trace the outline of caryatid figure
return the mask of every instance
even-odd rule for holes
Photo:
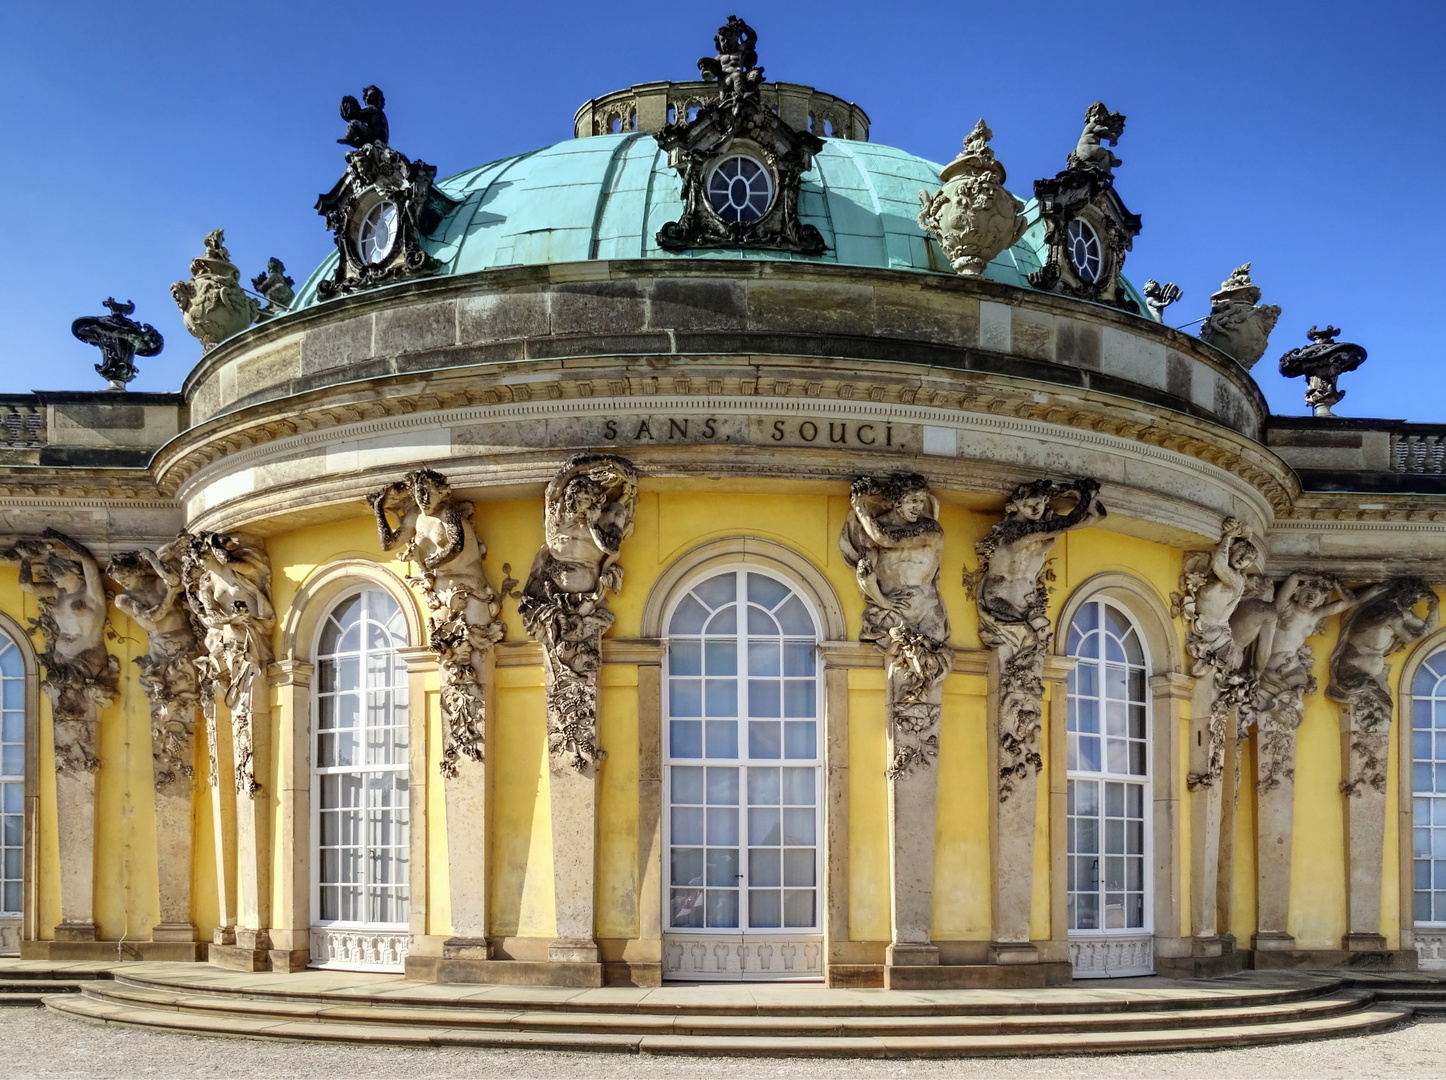
[[[865,604],[860,640],[873,643],[886,654],[891,687],[890,716],[892,753],[888,776],[906,775],[917,766],[928,767],[937,755],[940,715],[939,686],[952,669],[955,652],[947,645],[952,631],[939,586],[945,534],[937,519],[938,503],[920,474],[896,474],[884,477],[866,477],[855,480],[850,493],[851,509],[840,536],[840,549],[853,571]]]
[[[455,496],[445,476],[423,467],[369,497],[384,552],[403,547],[402,558],[418,563],[421,572],[408,581],[422,588],[429,608],[429,644],[438,656],[443,677],[441,692],[444,729],[441,773],[449,778],[457,775],[461,757],[483,760],[485,736],[484,676],[487,651],[505,635],[499,594],[487,582],[483,565],[486,549],[475,532],[473,503]]]
[[[44,531],[39,538],[23,538],[0,558],[20,562],[19,587],[37,598],[41,611],[36,624],[44,639],[45,649],[39,658],[44,670],[43,686],[51,698],[55,732],[55,762],[58,773],[94,772],[100,765],[95,749],[95,727],[100,709],[113,702],[119,678],[119,661],[105,650],[104,639],[108,602],[102,571],[94,556],[83,544],[52,528]]]
[[[141,682],[151,706],[155,783],[158,789],[193,776],[192,755],[195,710],[199,694],[197,660],[200,651],[190,611],[186,603],[183,570],[178,552],[171,548],[168,562],[150,548],[117,554],[111,557],[106,571],[124,590],[115,598],[115,606],[148,633],[148,652],[135,660],[141,671]]]
[[[547,683],[549,746],[555,768],[561,762],[582,774],[590,770],[603,755],[596,743],[596,673],[600,665],[600,637],[616,618],[606,605],[606,593],[620,590],[623,572],[618,560],[622,542],[631,534],[637,499],[637,474],[630,462],[614,455],[583,453],[567,459],[554,476],[545,493],[545,543],[536,556],[519,601],[519,611],[529,633],[543,644]]]
[[[1036,746],[1042,712],[1043,662],[1054,636],[1047,614],[1048,591],[1042,576],[1056,540],[1066,531],[1090,525],[1107,515],[1098,497],[1099,482],[1086,478],[1067,484],[1042,479],[1016,488],[1005,507],[1005,516],[976,547],[980,568],[964,580],[975,585],[980,635],[986,645],[1000,652],[1000,801],[1007,799],[1017,783],[1042,765]],[[1062,501],[1073,504],[1062,513],[1053,508]]]

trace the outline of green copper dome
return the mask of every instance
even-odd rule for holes
[[[817,257],[767,250],[700,249],[681,253],[663,250],[654,239],[660,227],[682,215],[681,181],[651,134],[634,131],[567,140],[538,150],[489,163],[438,182],[440,189],[461,203],[422,244],[442,265],[434,276],[460,275],[507,266],[639,258],[785,260],[942,274],[953,274],[938,244],[924,234],[917,223],[920,190],[939,188],[941,165],[878,143],[828,138],[802,182],[799,219],[820,229],[828,249]],[[1036,222],[1016,245],[990,262],[985,276],[998,282],[1028,288],[1027,275],[1042,266],[1044,228]],[[316,283],[333,272],[337,257],[333,252],[300,288],[292,310],[317,304]],[[1134,288],[1125,285],[1142,312],[1149,310]],[[1032,201],[1025,214],[1037,217]]]

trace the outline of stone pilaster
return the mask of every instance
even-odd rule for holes
[[[1183,804],[1179,771],[1179,749],[1186,703],[1192,700],[1196,687],[1196,679],[1177,673],[1152,676],[1149,682],[1152,705],[1151,767],[1153,798],[1153,924],[1155,928],[1155,953],[1157,961],[1188,956],[1192,950],[1188,928],[1182,925],[1186,912],[1182,872],[1186,855],[1181,849]]]
[[[1257,928],[1251,942],[1255,950],[1293,951],[1296,942],[1288,930],[1293,836],[1295,729],[1274,725],[1268,717],[1262,719],[1256,733],[1256,827],[1257,831],[1256,884]]]
[[[491,766],[486,759],[476,760],[458,754],[456,775],[442,777],[446,815],[447,851],[452,934],[443,944],[444,958],[487,960],[491,955],[488,943],[491,815],[490,808]],[[413,709],[426,705],[424,679],[440,669],[436,654],[429,649],[403,650],[413,682]],[[493,701],[495,653],[487,648],[481,678],[483,696]],[[424,906],[415,903],[417,918],[412,929],[414,935],[426,933]],[[491,745],[492,710],[486,710],[484,745]],[[413,895],[419,902],[426,894],[414,891]],[[424,783],[419,794],[424,798],[426,787]]]
[[[218,722],[218,706],[213,689],[202,688],[201,706],[205,727],[208,764],[208,786],[210,795],[215,878],[218,904],[217,923],[213,935],[213,943],[218,946],[234,946],[236,938],[235,879],[233,854],[235,849],[234,787],[232,777],[229,725]]]
[[[1217,957],[1223,952],[1217,922],[1217,909],[1222,811],[1222,784],[1219,778],[1224,766],[1215,767],[1212,760],[1216,753],[1223,753],[1224,730],[1217,741],[1213,727],[1218,718],[1214,714],[1216,691],[1214,679],[1208,675],[1197,680],[1192,709],[1191,736],[1188,749],[1188,774],[1196,780],[1188,785],[1189,795],[1191,851],[1190,929],[1193,957]]]
[[[84,769],[56,771],[57,828],[59,844],[59,879],[61,898],[61,921],[55,928],[55,941],[85,942],[97,940],[93,905],[94,885],[95,795],[95,773]]]
[[[1345,828],[1347,843],[1347,931],[1343,939],[1343,948],[1349,951],[1384,952],[1387,943],[1381,932],[1381,902],[1386,804],[1386,774],[1390,733],[1389,714],[1384,724],[1377,722],[1380,712],[1367,701],[1354,701],[1340,706]]]
[[[308,663],[288,659],[273,663],[267,670],[273,687],[278,691],[279,739],[277,750],[278,806],[277,832],[283,839],[286,856],[277,866],[276,894],[278,899],[270,933],[270,965],[273,970],[295,971],[304,969],[310,960],[312,815],[311,796],[313,739],[311,716],[311,685],[315,667]]]
[[[1013,679],[1007,687],[1000,674],[1011,661],[1006,649],[992,648],[988,664],[988,713],[990,757],[991,853],[991,924],[990,963],[1036,963],[1039,954],[1030,937],[1033,892],[1035,827],[1037,812],[1038,764],[1029,763],[1031,753],[1038,762],[1037,736],[1015,748],[1007,736],[1015,726],[1011,720],[1032,704],[1037,718],[1043,710],[1042,650],[1034,654],[1038,662],[1033,681],[1039,690],[1025,703],[1020,682]]]
[[[931,757],[906,768],[889,768],[887,776],[891,903],[891,941],[886,950],[886,967],[938,965],[940,951],[931,941],[938,774],[937,761]],[[891,721],[887,726],[887,758],[892,762],[901,761],[901,751],[917,742],[902,730],[896,714],[902,694],[900,673],[891,669],[886,676],[886,708]],[[942,679],[928,689],[927,706],[934,716],[930,738],[937,748],[942,692]]]

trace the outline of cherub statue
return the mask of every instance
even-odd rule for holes
[[[286,274],[284,265],[281,260],[273,257],[268,259],[266,272],[251,279],[254,290],[266,298],[267,302],[260,310],[257,316],[258,320],[286,312],[295,297],[294,280]]]
[[[740,97],[756,94],[759,85],[764,81],[763,68],[757,66],[757,54],[755,49],[757,34],[748,24],[734,15],[730,15],[726,24],[720,28],[714,38],[718,56],[700,58],[697,64],[704,81],[720,81],[722,95],[726,97]]]
[[[1202,324],[1199,333],[1201,339],[1231,356],[1248,370],[1260,359],[1281,313],[1281,307],[1274,305],[1260,305],[1261,291],[1250,278],[1251,263],[1247,263],[1235,269],[1210,298],[1211,312]]]
[[[98,719],[98,711],[112,702],[118,686],[119,662],[105,650],[104,639],[109,601],[99,563],[83,544],[50,527],[37,538],[24,538],[0,555],[0,559],[20,562],[19,586],[38,600],[41,613],[32,625],[41,632],[46,648],[39,658],[45,670],[44,687],[51,698],[56,729],[55,765],[59,772],[93,771],[100,766],[94,750],[93,726]]]
[[[1087,108],[1084,128],[1074,151],[1069,155],[1067,163],[1069,167],[1084,166],[1112,176],[1112,169],[1122,164],[1122,160],[1103,146],[1103,141],[1116,146],[1123,132],[1126,118],[1123,114],[1110,112],[1101,101],[1095,101]]]
[[[544,645],[550,751],[555,762],[585,773],[602,755],[596,744],[596,672],[600,665],[600,637],[615,619],[606,606],[606,592],[621,590],[622,568],[617,562],[622,542],[631,534],[637,499],[637,474],[630,462],[614,455],[582,453],[565,460],[545,492],[545,543],[535,558],[519,602],[519,612],[529,633]]]
[[[389,146],[389,125],[384,113],[385,101],[383,92],[374,85],[368,85],[362,92],[363,105],[354,97],[347,95],[341,99],[340,115],[347,123],[346,134],[336,142],[358,148],[375,143]]]
[[[1084,527],[1104,518],[1107,512],[1098,497],[1099,483],[1086,477],[1069,484],[1042,479],[1017,487],[1005,506],[1005,516],[975,548],[981,564],[973,574],[965,573],[965,584],[974,586],[981,640],[999,653],[1000,669],[999,729],[1000,749],[999,799],[1005,802],[1033,767],[1036,771],[1043,765],[1036,747],[1042,713],[1044,659],[1054,636],[1048,617],[1047,561],[1057,538],[1068,530]],[[1073,504],[1062,514],[1053,508],[1060,501]]]
[[[199,650],[191,613],[185,601],[184,571],[179,553],[173,546],[168,549],[168,562],[150,548],[112,555],[106,573],[124,589],[115,599],[115,606],[148,633],[148,653],[135,659],[141,670],[141,682],[151,705],[153,748],[158,788],[194,774],[191,762],[194,715],[199,693],[197,661]]]
[[[1148,279],[1141,290],[1148,308],[1158,321],[1163,322],[1163,314],[1166,309],[1183,297],[1183,290],[1174,282],[1166,282],[1163,286],[1156,279]]]
[[[171,287],[173,298],[182,312],[185,326],[202,344],[205,353],[222,341],[247,328],[257,317],[260,305],[239,286],[240,270],[230,261],[229,254],[223,243],[224,231],[217,228],[204,239],[205,254],[191,261],[192,280],[174,282]]]
[[[891,778],[906,775],[917,765],[928,765],[937,754],[940,703],[936,691],[953,666],[954,652],[948,646],[951,630],[939,583],[944,546],[944,531],[937,521],[938,505],[922,475],[896,474],[884,477],[857,478],[850,491],[851,510],[840,535],[840,549],[853,571],[866,604],[860,640],[873,643],[885,653],[891,682],[890,706],[893,758],[888,773]]]

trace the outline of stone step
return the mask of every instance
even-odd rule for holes
[[[82,986],[96,980],[56,979],[13,979],[5,978],[0,980],[0,1000],[16,995],[36,997],[49,994],[78,993]]]
[[[598,1013],[543,1007],[526,1010],[457,1007],[443,1001],[428,1005],[364,1004],[265,1000],[224,995],[168,992],[130,986],[125,979],[84,989],[87,997],[123,1007],[170,1010],[222,1017],[255,1018],[275,1017],[325,1023],[410,1024],[495,1030],[712,1036],[849,1038],[853,1037],[991,1035],[1032,1032],[1045,1033],[1098,1030],[1124,1031],[1233,1025],[1243,1023],[1294,1023],[1352,1012],[1370,1003],[1370,995],[1358,992],[1317,998],[1302,1002],[1203,1010],[1199,1009],[1000,1016],[969,1014],[914,1016],[649,1015],[632,1012]]]
[[[1216,1026],[1177,1027],[1160,1030],[1108,1030],[955,1034],[834,1036],[759,1036],[724,1034],[478,1030],[440,1024],[302,1020],[285,1015],[221,1016],[114,1002],[88,994],[52,996],[45,1004],[58,1013],[93,1022],[127,1024],[189,1033],[299,1040],[344,1041],[419,1046],[460,1045],[493,1048],[544,1048],[660,1054],[690,1054],[714,1056],[814,1056],[895,1057],[1102,1053],[1200,1049],[1261,1044],[1364,1034],[1394,1026],[1409,1019],[1410,1009],[1375,1005],[1344,1012],[1282,1022],[1242,1022]]]

